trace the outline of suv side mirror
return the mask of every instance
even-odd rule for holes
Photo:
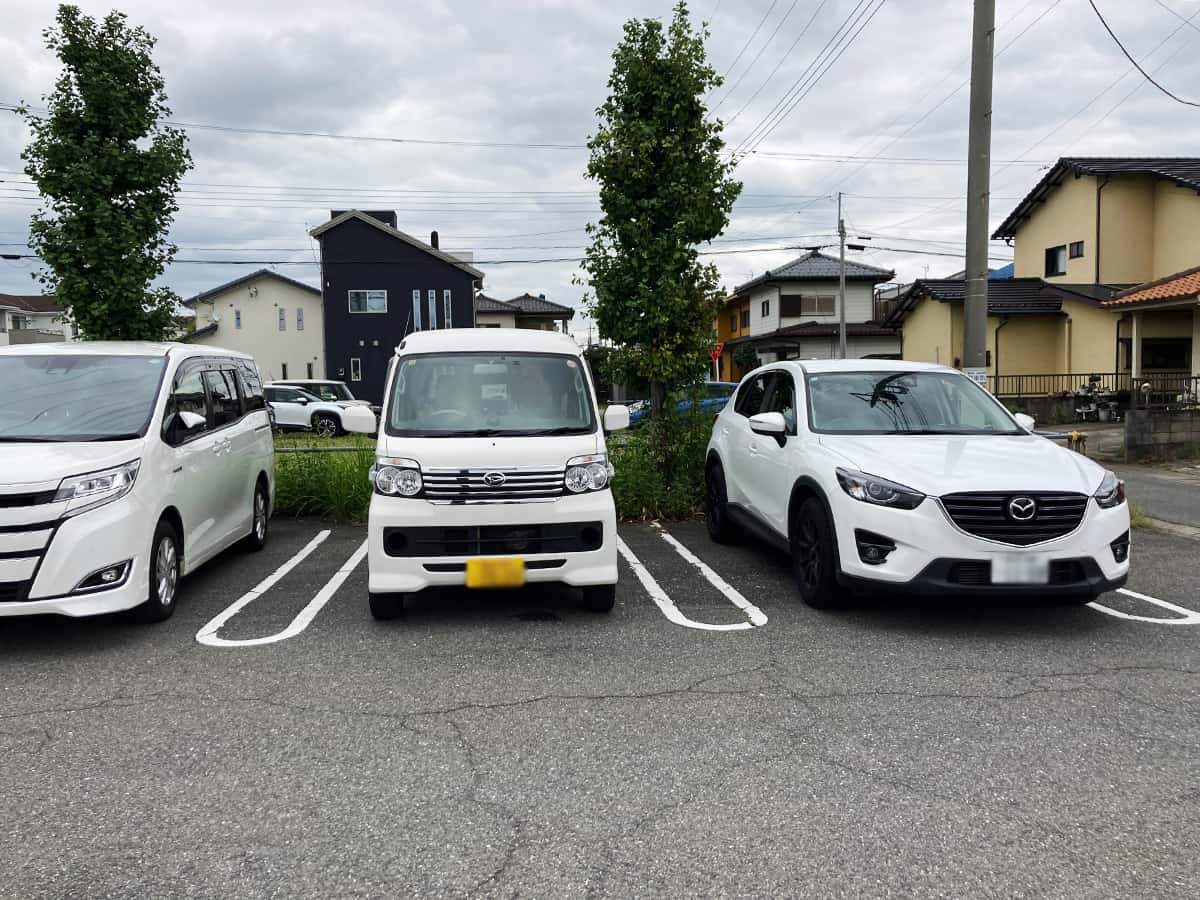
[[[605,411],[603,418],[603,427],[606,432],[613,432],[627,429],[630,425],[630,419],[629,408],[624,405],[617,404],[608,406]]]
[[[301,405],[305,406],[309,404],[310,400],[306,397],[301,396],[297,398],[295,402]]]
[[[787,432],[787,426],[783,414],[778,412],[766,412],[752,415],[749,420],[749,426],[754,433],[774,437],[785,437]]]
[[[1014,418],[1019,426],[1024,430],[1031,433],[1035,430],[1036,421],[1033,417],[1023,413],[1015,413]]]

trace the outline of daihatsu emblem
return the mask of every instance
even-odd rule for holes
[[[1028,521],[1034,518],[1036,514],[1037,508],[1035,500],[1029,497],[1020,496],[1012,498],[1009,502],[1008,507],[1008,511],[1011,518],[1017,521]]]
[[[485,485],[492,487],[498,487],[502,485],[506,482],[506,476],[502,473],[493,471],[485,474],[482,479]]]

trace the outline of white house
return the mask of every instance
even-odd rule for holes
[[[322,297],[318,289],[264,268],[183,301],[184,306],[194,310],[196,315],[195,328],[184,340],[248,353],[254,357],[265,380],[325,378]]]
[[[63,319],[63,311],[53,296],[35,295],[12,295],[0,293],[0,346],[73,340],[75,335],[71,325]]]

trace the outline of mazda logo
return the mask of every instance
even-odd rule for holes
[[[498,472],[487,472],[482,479],[484,484],[490,487],[498,487],[504,484],[507,480],[505,474]]]
[[[1011,518],[1017,521],[1028,521],[1034,518],[1038,509],[1035,500],[1029,497],[1019,496],[1011,499],[1008,504],[1008,512]]]

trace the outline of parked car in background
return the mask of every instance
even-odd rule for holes
[[[264,388],[265,397],[274,415],[275,427],[280,430],[311,430],[324,437],[333,437],[348,432],[375,433],[378,421],[368,404],[361,402],[326,401],[304,389],[271,381]]]
[[[249,356],[206,346],[125,342],[22,345],[0,348],[0,551],[0,617],[52,613],[78,617],[131,609],[140,621],[159,622],[174,613],[181,578],[238,541],[255,551],[265,545],[274,491],[274,454],[268,417],[256,364]]]
[[[524,329],[446,329],[411,334],[398,346],[385,390],[385,414],[379,434],[368,525],[369,607],[374,619],[389,619],[402,615],[406,596],[430,587],[509,588],[532,582],[558,582],[580,588],[586,608],[605,613],[613,608],[618,572],[616,518],[610,483],[614,473],[607,455],[604,432],[628,427],[627,408],[610,404],[601,425],[589,372],[577,344],[567,335]]]
[[[366,400],[357,399],[345,382],[334,380],[308,379],[283,379],[272,383],[278,385],[283,385],[297,387],[317,397],[322,401],[337,403],[344,406],[351,405],[367,406],[377,416],[381,413],[381,407]]]
[[[699,404],[699,410],[704,413],[714,415],[723,410],[737,387],[737,383],[708,381],[703,384],[702,395]],[[635,402],[629,405],[631,427],[639,426],[649,415],[651,408],[649,400]],[[677,414],[691,410],[693,405],[691,397],[686,397],[675,404],[674,411]]]
[[[985,390],[955,369],[928,364],[864,359],[777,363],[749,373],[715,423],[706,462],[706,514],[709,533],[719,543],[750,532],[791,554],[801,598],[812,607],[847,606],[855,589],[955,596],[1022,594],[1084,603],[1125,583],[1129,569],[1130,517],[1121,480],[1095,462],[1035,434],[1029,416],[1013,416]]]

